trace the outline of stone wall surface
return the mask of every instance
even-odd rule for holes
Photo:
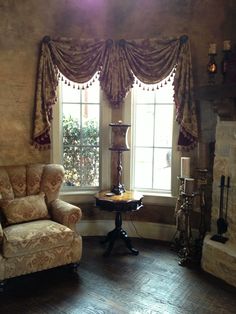
[[[224,216],[226,213],[226,205],[227,207],[227,211],[228,231],[226,235],[231,241],[236,243],[236,177],[236,122],[234,121],[229,122],[225,121],[218,121],[216,129],[216,134],[215,157],[213,171],[213,183],[212,206],[212,219],[211,228],[212,232],[216,232],[216,223],[219,216],[220,194],[220,184],[221,176],[224,175],[225,177],[225,186],[227,183],[227,178],[230,177],[230,187],[228,191],[228,204],[227,201],[227,190],[225,187],[224,196]]]
[[[207,235],[204,240],[202,256],[202,266],[204,270],[222,279],[232,285],[236,287],[236,121],[223,121],[217,120],[216,135],[215,156],[213,170],[213,184],[212,201],[211,224],[211,233]],[[222,175],[226,176],[225,185],[227,185],[227,178],[230,177],[230,187],[228,190],[228,202],[227,199],[227,188],[224,192],[223,205],[223,212],[228,224],[228,231],[222,235],[228,238],[227,242],[223,243],[212,241],[211,236],[217,234],[217,219],[219,218],[220,198],[220,184]]]

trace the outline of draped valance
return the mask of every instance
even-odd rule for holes
[[[33,126],[33,144],[39,148],[46,148],[50,147],[50,130],[52,118],[52,107],[56,102],[56,91],[60,73],[71,81],[78,83],[83,83],[88,82],[97,72],[99,77],[100,85],[107,97],[111,105],[116,107],[121,105],[127,93],[134,83],[135,77],[145,84],[157,84],[166,78],[175,68],[174,82],[174,99],[176,107],[176,120],[180,126],[180,130],[178,144],[181,150],[190,150],[196,145],[198,137],[197,121],[195,103],[193,97],[193,88],[192,71],[190,47],[188,37],[184,35],[179,38],[164,40],[156,39],[134,40],[121,40],[115,41],[110,39],[106,40],[76,40],[68,38],[58,38],[52,39],[48,36],[44,37],[41,44],[36,84],[36,91]]]

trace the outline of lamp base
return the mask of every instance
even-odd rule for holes
[[[120,195],[125,192],[125,189],[123,184],[119,184],[118,186],[113,186],[111,190],[111,192],[117,195]]]

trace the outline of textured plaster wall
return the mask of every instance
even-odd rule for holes
[[[32,127],[32,119],[35,81],[37,65],[39,43],[44,35],[57,36],[110,38],[116,39],[125,38],[159,37],[178,36],[182,34],[188,34],[191,41],[194,74],[196,84],[206,84],[207,78],[205,71],[207,59],[208,43],[214,41],[221,47],[223,39],[231,39],[233,42],[236,35],[233,31],[234,19],[236,15],[236,1],[214,0],[123,0],[22,0],[0,0],[0,115],[1,119],[0,128],[0,164],[19,164],[27,162],[42,162],[50,160],[50,152],[39,152],[30,145],[30,138]],[[119,115],[118,110],[113,116]]]
[[[39,44],[42,38],[46,35],[53,36],[110,38],[115,39],[125,38],[123,39],[154,37],[173,37],[187,34],[191,42],[193,66],[195,81],[196,85],[203,85],[207,83],[206,66],[208,59],[208,46],[210,42],[216,42],[219,54],[216,58],[219,62],[221,55],[222,43],[224,39],[229,39],[236,44],[236,34],[234,30],[234,23],[236,15],[236,1],[230,0],[113,0],[0,0],[0,141],[0,165],[29,163],[50,161],[50,151],[37,151],[29,144],[32,130],[32,121],[34,102],[35,82],[37,67]],[[202,106],[199,111],[204,118],[201,128],[208,137],[205,141],[214,138],[214,123],[208,124],[214,117],[211,108]],[[122,110],[113,110],[113,120],[120,119]],[[217,80],[222,80],[218,74]],[[173,216],[169,222],[173,223]]]

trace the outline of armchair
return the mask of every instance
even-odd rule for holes
[[[70,204],[58,199],[59,191],[64,178],[64,170],[61,165],[53,164],[30,164],[32,165],[14,166],[0,166],[0,215],[1,219],[0,226],[0,282],[2,286],[6,279],[59,266],[74,263],[78,263],[81,258],[82,250],[82,238],[76,231],[76,224],[81,220],[81,211],[79,207]]]

